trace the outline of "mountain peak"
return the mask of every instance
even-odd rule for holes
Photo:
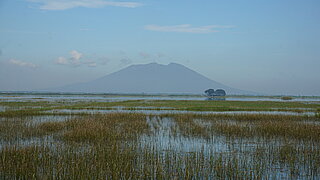
[[[168,67],[173,68],[178,67],[182,67],[186,68],[186,67],[180,64],[176,63],[170,63],[166,65],[164,64],[160,64],[156,62],[150,62],[152,63],[142,64],[137,64],[129,66],[128,68],[134,68],[132,69],[139,68],[147,69],[150,68],[157,68],[155,69],[162,68],[166,68]]]
[[[135,64],[128,67],[137,67],[135,66],[144,67],[151,67],[149,66],[156,67],[164,67],[169,66],[169,67],[173,66],[171,67],[175,66],[184,67],[186,66],[176,63],[174,63],[172,62],[166,65],[164,64],[160,64],[156,62],[150,62],[152,63],[140,64]]]
[[[183,66],[183,65],[176,63],[171,62],[171,63],[168,64],[168,66]]]
[[[132,65],[119,71],[113,73],[90,82],[72,85],[66,87],[62,87],[59,91],[72,92],[92,92],[115,93],[171,93],[178,94],[182,93],[201,94],[207,89],[211,88],[216,89],[222,89],[226,90],[227,94],[248,94],[247,92],[231,88],[208,78],[178,63],[170,63],[166,65],[155,63],[157,62],[151,62],[153,63]]]
[[[143,65],[162,65],[155,62],[150,62],[152,63],[144,64],[140,64]]]

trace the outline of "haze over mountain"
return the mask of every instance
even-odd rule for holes
[[[206,77],[180,64],[175,63],[171,63],[167,65],[163,65],[155,63],[151,63],[147,64],[132,65],[119,71],[110,74],[92,81],[84,83],[79,83],[57,88],[49,89],[49,91],[70,92],[78,92],[101,93],[162,93],[185,94],[201,94],[208,88],[218,89],[220,88],[225,90],[229,94],[251,94],[253,93],[229,87]]]

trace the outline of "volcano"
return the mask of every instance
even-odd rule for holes
[[[142,94],[140,93],[155,94],[163,93],[170,94],[203,94],[204,91],[210,88],[215,89],[224,89],[227,94],[246,95],[253,93],[250,92],[229,87],[206,77],[197,72],[190,69],[180,64],[172,63],[165,65],[154,63],[144,64],[132,65],[123,69],[105,76],[89,82],[73,84],[58,88],[51,89],[50,91],[67,92],[99,93],[125,93]]]

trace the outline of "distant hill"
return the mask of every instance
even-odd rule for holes
[[[95,80],[84,83],[79,83],[57,88],[50,89],[47,91],[66,92],[76,92],[99,93],[151,93],[149,94],[158,93],[187,94],[203,94],[205,90],[211,88],[216,89],[220,88],[225,90],[229,94],[254,94],[250,92],[232,88],[212,80],[180,64],[172,63],[165,65],[155,63],[132,65],[128,67]]]

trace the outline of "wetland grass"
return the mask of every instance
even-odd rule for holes
[[[5,110],[0,112],[0,117],[14,117],[29,116],[52,115],[57,115],[79,114],[84,113],[91,114],[89,110],[118,110],[119,106],[123,110],[159,111],[163,110],[180,111],[199,111],[228,112],[235,111],[239,112],[244,111],[253,111],[260,112],[258,111],[279,112],[293,112],[297,113],[312,112],[316,112],[320,108],[320,104],[308,104],[301,102],[283,102],[261,101],[194,101],[160,100],[132,100],[116,102],[108,102],[66,101],[61,100],[52,102],[47,101],[29,102],[0,102],[0,106],[6,107]],[[71,111],[73,110],[79,110],[84,112]],[[71,112],[63,112],[63,110],[69,111]],[[58,111],[62,109],[62,113]]]
[[[31,125],[31,121],[30,119],[20,118],[9,118],[0,121],[0,141],[5,142],[17,141],[31,138],[32,137],[37,137],[40,135],[42,135],[42,132],[38,131],[39,130],[34,127],[36,126]]]
[[[280,98],[283,100],[293,100],[295,98],[288,96],[284,96]]]
[[[95,102],[85,105],[94,109],[98,107],[100,108],[103,107],[123,107],[124,110],[134,110],[138,109],[153,110],[163,110],[163,107],[165,107],[169,110],[194,111],[216,111],[220,112],[225,111],[273,111],[296,112],[313,112],[320,107],[320,104],[306,104],[302,102],[284,102],[262,101],[206,101],[184,100],[129,100],[130,101],[116,102]],[[73,108],[81,108],[80,106]]]
[[[72,119],[65,122],[65,126],[67,130],[62,137],[65,141],[88,142],[100,142],[121,141],[125,141],[134,138],[139,134],[143,133],[147,133],[148,126],[146,122],[146,115],[142,114],[130,114],[112,113],[110,114],[99,114],[82,118],[76,119]]]
[[[312,141],[320,141],[320,119],[312,116],[301,116],[279,115],[248,114],[230,115],[190,114],[177,114],[175,115],[162,115],[163,117],[170,116],[174,117],[180,129],[187,135],[196,135],[202,137],[212,136],[216,134],[220,134],[228,137],[232,136],[237,137],[254,137],[258,136],[267,138],[268,137],[279,137],[291,139],[302,139]],[[204,125],[197,124],[194,120],[201,120]]]
[[[48,113],[50,118],[61,114],[54,111],[46,112],[55,108],[108,108],[114,106],[123,106],[122,102],[91,102],[82,104],[78,103],[55,103],[36,108],[35,112],[11,112],[1,117],[0,122],[0,179],[320,179],[320,120],[318,116],[305,116],[246,114],[229,115],[223,114],[172,114],[150,115],[138,113],[129,113],[87,114],[72,116],[63,121],[35,121],[35,117],[41,118],[42,113]],[[178,108],[209,107],[253,108],[258,105],[263,108],[296,108],[304,105],[294,102],[265,104],[261,103],[217,102],[194,102],[148,101],[146,106],[143,101],[131,101],[126,103],[128,108],[137,106],[168,107]],[[319,105],[305,105],[309,108],[319,107]],[[194,144],[194,148],[182,148]],[[8,115],[16,113],[20,115]]]

